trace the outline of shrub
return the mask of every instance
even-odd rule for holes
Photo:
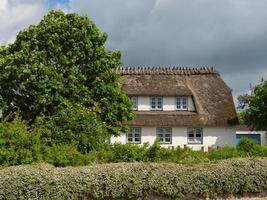
[[[176,160],[176,162],[180,163],[187,164],[191,165],[199,163],[207,162],[210,160],[207,157],[207,153],[202,151],[195,151],[190,148],[185,148],[183,149],[176,149],[177,154],[178,156]]]
[[[22,121],[20,117],[17,114],[12,120],[8,118],[3,119],[3,120],[0,124],[0,165],[11,165],[28,164],[33,162],[37,162],[42,160],[42,154],[41,152],[44,148],[37,133],[28,131],[29,128],[27,124]]]
[[[228,146],[230,147],[225,147],[218,149],[213,149],[208,152],[208,158],[211,160],[219,160],[233,158],[237,157],[241,157],[245,156],[244,152],[240,151],[239,152],[236,148],[232,147]]]
[[[144,161],[144,157],[146,152],[146,146],[140,146],[132,144],[123,144],[115,143],[110,150],[111,152],[112,150],[112,155],[109,159],[114,162],[127,162],[140,161]]]
[[[52,164],[55,166],[65,167],[66,166],[74,166],[85,165],[90,163],[90,160],[83,154],[78,151],[76,146],[68,145],[54,145],[54,146],[47,148],[47,150],[45,154],[45,158],[44,160],[48,163]]]
[[[258,144],[257,144],[255,140],[249,138],[243,137],[245,138],[241,138],[239,144],[237,146],[237,150],[244,152],[251,156],[260,156],[262,153],[262,147]]]
[[[232,147],[226,147],[218,149],[214,149],[208,152],[194,151],[189,148],[183,148],[170,149],[165,147],[161,147],[159,141],[155,141],[153,145],[149,146],[146,144],[142,145],[126,144],[117,144],[109,145],[105,143],[105,135],[102,129],[102,125],[98,123],[96,116],[88,110],[77,105],[68,107],[67,110],[60,110],[57,115],[51,116],[48,121],[39,121],[30,127],[27,123],[23,122],[18,115],[11,119],[4,119],[0,124],[0,165],[5,166],[36,163],[39,162],[46,162],[58,166],[78,166],[93,163],[122,162],[134,162],[138,161],[149,162],[174,162],[183,164],[194,165],[198,163],[205,163],[213,161],[237,157],[258,156],[267,157],[267,147],[261,146],[257,144],[252,140],[246,138],[242,139],[236,149]]]
[[[40,132],[42,136],[42,140],[47,141],[48,145],[72,145],[75,143],[79,151],[83,153],[87,153],[93,150],[97,150],[102,148],[105,144],[107,136],[104,130],[103,124],[94,112],[87,108],[81,105],[77,104],[73,105],[72,104],[68,104],[61,107],[55,115],[51,116],[47,119],[39,118],[35,125],[35,131]]]
[[[160,144],[159,140],[155,140],[155,141],[148,149],[146,153],[146,156],[147,160],[152,161],[159,161],[161,160],[163,151],[164,151],[160,145]]]
[[[267,159],[255,159],[247,158],[245,159],[232,159],[221,161],[217,164],[188,166],[171,163],[126,163],[98,164],[81,167],[77,167],[55,168],[49,165],[25,166],[21,166],[11,167],[0,170],[0,199],[78,199],[79,196],[82,199],[127,199],[143,197],[151,193],[161,196],[172,198],[186,197],[190,198],[213,197],[246,193],[262,192],[267,189]]]

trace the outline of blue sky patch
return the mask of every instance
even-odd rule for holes
[[[45,0],[47,5],[49,8],[54,8],[52,7],[58,4],[68,4],[69,2],[69,0]]]

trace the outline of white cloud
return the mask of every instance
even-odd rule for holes
[[[6,45],[4,44],[10,43],[14,41],[17,33],[21,30],[29,26],[29,25],[38,23],[42,17],[47,11],[44,1],[40,0],[35,1],[29,0],[22,1],[20,0],[13,0],[5,1],[3,4],[2,0],[1,0],[2,4],[1,6],[0,25],[1,23],[0,30],[0,45]]]
[[[4,10],[6,9],[7,5],[7,0],[1,0],[0,3],[0,13]]]

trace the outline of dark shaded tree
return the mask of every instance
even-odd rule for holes
[[[267,130],[267,81],[262,80],[262,81],[259,85],[255,86],[252,90],[252,94],[250,95],[243,95],[239,96],[239,103],[241,106],[241,108],[246,108],[240,114],[241,122],[257,130]]]

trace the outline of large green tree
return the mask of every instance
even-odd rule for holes
[[[85,16],[80,16],[77,14],[66,14],[61,11],[50,11],[42,20],[38,25],[33,25],[19,32],[14,43],[8,45],[0,48],[0,100],[2,105],[4,116],[12,112],[19,110],[23,119],[31,123],[39,116],[49,117],[57,114],[64,105],[79,104],[79,110],[83,105],[86,110],[95,113],[107,131],[112,134],[118,134],[118,131],[126,129],[124,125],[126,121],[132,118],[131,103],[127,96],[120,90],[120,78],[118,74],[114,73],[112,69],[120,65],[121,52],[117,51],[110,51],[105,48],[105,43],[107,39],[107,34],[102,34],[94,23]]]
[[[245,108],[240,114],[241,122],[257,130],[267,130],[267,81],[263,80],[260,84],[253,88],[252,89],[252,94],[250,95],[242,95],[238,97],[240,106],[241,108]]]

